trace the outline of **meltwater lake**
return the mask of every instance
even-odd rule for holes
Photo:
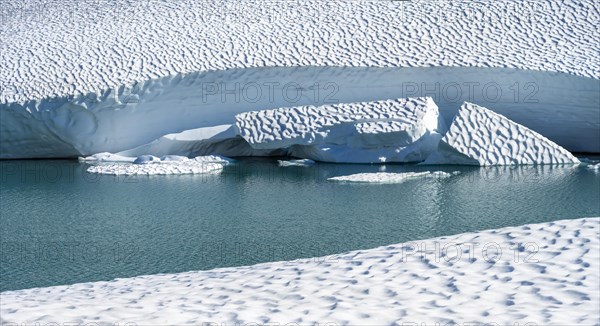
[[[129,177],[90,174],[85,171],[89,165],[70,160],[0,161],[0,291],[104,280],[141,275],[211,269],[219,267],[249,265],[263,262],[313,257],[477,230],[600,215],[600,173],[584,166],[465,167],[461,166],[374,165],[315,164],[308,167],[280,167],[274,158],[243,158],[228,166],[221,174]],[[461,172],[446,179],[416,179],[397,184],[353,184],[328,181],[329,177],[384,170],[388,172],[429,171]]]

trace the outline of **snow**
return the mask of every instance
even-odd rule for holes
[[[268,323],[310,325],[329,323],[365,325],[436,325],[462,325],[473,321],[480,325],[515,325],[516,321],[539,325],[571,325],[575,321],[582,325],[595,325],[600,317],[600,218],[583,218],[468,233],[356,251],[324,257],[182,273],[145,276],[108,281],[0,292],[2,323],[48,323],[60,320],[82,323],[92,322],[110,324],[135,323],[139,325],[194,324],[209,322],[219,324],[264,324]]]
[[[356,1],[215,1],[84,1],[67,5],[30,0],[19,4],[3,17],[11,21],[3,25],[0,78],[0,158],[84,157],[99,152],[117,153],[143,146],[166,135],[231,124],[235,115],[247,111],[340,102],[357,102],[428,95],[430,88],[443,99],[434,99],[444,115],[453,116],[463,100],[478,103],[538,132],[571,151],[600,152],[600,117],[598,113],[599,39],[594,37],[598,13],[596,1],[531,1],[509,2],[470,1],[450,2]],[[450,85],[460,85],[462,91],[457,102],[448,99]],[[500,99],[480,98],[490,84],[491,94],[500,89]],[[262,96],[254,102],[252,92],[257,84]],[[202,147],[196,154],[173,153],[190,156],[211,154]],[[138,152],[130,156],[146,154],[161,156],[166,153]],[[416,86],[418,95],[407,91],[406,86]],[[468,85],[479,84],[473,93]],[[299,90],[303,92],[296,98],[292,95]],[[230,146],[244,146],[239,141]]]
[[[452,173],[449,173],[441,171],[426,171],[424,172],[415,172],[393,173],[382,172],[374,173],[359,173],[350,175],[340,176],[328,178],[329,181],[333,181],[353,183],[367,183],[390,184],[402,183],[409,180],[416,179],[427,179],[425,178],[440,179],[447,178],[460,173],[461,172],[456,171]]]
[[[438,132],[445,128],[437,107],[431,98],[409,98],[403,99],[337,104],[318,106],[305,106],[248,112],[236,115],[236,132],[255,149],[289,149],[289,155],[327,162],[362,163],[385,162],[419,162],[426,158],[435,147],[441,137]]]
[[[494,165],[533,164],[576,164],[580,161],[566,150],[543,136],[488,109],[469,103],[464,103],[449,129],[440,142],[438,151],[432,154],[424,163],[429,164],[468,164],[485,166]]]
[[[160,158],[150,155],[143,155],[136,158],[129,157],[111,156],[117,159],[116,163],[103,163],[88,167],[87,172],[92,173],[115,175],[160,175],[183,174],[193,174],[218,173],[222,171],[224,165],[229,164],[230,159],[218,156],[199,156],[192,159],[183,156],[169,155]],[[92,161],[86,158],[86,162]],[[108,162],[106,160],[101,162]]]
[[[17,85],[17,89],[0,97],[0,102],[17,102],[48,97],[81,94],[130,85],[135,82],[184,73],[240,68],[308,66],[417,67],[430,66],[507,67],[531,70],[556,71],[598,79],[600,71],[599,39],[593,37],[599,16],[595,1],[545,0],[513,2],[478,1],[405,3],[381,1],[304,1],[300,2],[247,0],[242,4],[234,0],[172,1],[143,1],[133,4],[127,0],[82,2],[67,8],[59,1],[51,4],[29,0],[9,13],[15,18],[0,31],[3,42],[0,90]]]

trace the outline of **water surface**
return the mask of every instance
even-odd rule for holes
[[[1,291],[163,273],[170,273],[325,255],[477,230],[600,215],[600,175],[584,167],[558,166],[487,168],[450,166],[426,167],[411,165],[362,165],[316,164],[310,167],[279,167],[274,159],[247,158],[227,167],[223,174],[137,177],[118,177],[85,173],[87,165],[71,161],[0,161],[0,242],[1,246],[0,287]],[[350,184],[326,181],[328,177],[364,172],[376,172],[384,170],[388,172],[438,170],[462,173],[446,179],[418,179],[390,185]]]

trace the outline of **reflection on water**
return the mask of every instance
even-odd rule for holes
[[[276,159],[240,159],[219,175],[193,175],[138,177],[119,177],[84,173],[87,165],[71,161],[0,161],[1,290],[6,290],[126,277],[145,274],[168,273],[316,256],[470,231],[570,218],[600,215],[600,174],[581,166],[461,167],[457,166],[373,165],[316,164],[309,167],[278,167]],[[391,185],[349,184],[326,181],[328,177],[381,170],[396,172],[437,170],[462,173],[446,179],[417,179]]]

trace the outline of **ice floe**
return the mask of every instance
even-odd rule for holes
[[[316,163],[315,161],[308,159],[300,159],[296,160],[278,160],[279,167],[280,166],[284,167],[295,166],[310,166]]]
[[[141,276],[98,282],[0,292],[0,314],[4,323],[53,323],[57,320],[88,321],[110,325],[132,323],[140,325],[199,324],[208,321],[218,324],[263,324],[268,323],[307,325],[322,325],[324,321],[335,324],[378,325],[473,325],[515,325],[516,321],[539,325],[572,325],[574,321],[582,325],[595,325],[600,317],[600,218],[585,218],[467,233],[425,240],[420,240],[324,257],[174,274]]]
[[[342,176],[328,178],[329,181],[333,181],[353,183],[368,183],[389,184],[402,183],[409,180],[418,179],[443,179],[461,173],[457,171],[450,173],[442,171],[425,171],[423,172],[415,172],[393,173],[384,172],[370,173],[360,173]]]
[[[150,155],[143,155],[136,158],[129,158],[111,163],[103,163],[91,166],[87,168],[87,172],[92,173],[115,175],[158,175],[181,174],[192,174],[215,173],[221,172],[224,166],[230,163],[231,160],[223,157],[211,155],[212,156],[199,156],[191,159],[183,156],[169,155],[160,158]],[[123,157],[115,156],[117,160]]]
[[[448,131],[441,140],[437,151],[427,158],[424,164],[466,164],[486,166],[493,165],[536,164],[576,164],[580,161],[569,152],[543,136],[492,111],[471,103],[464,103],[450,126]]]

